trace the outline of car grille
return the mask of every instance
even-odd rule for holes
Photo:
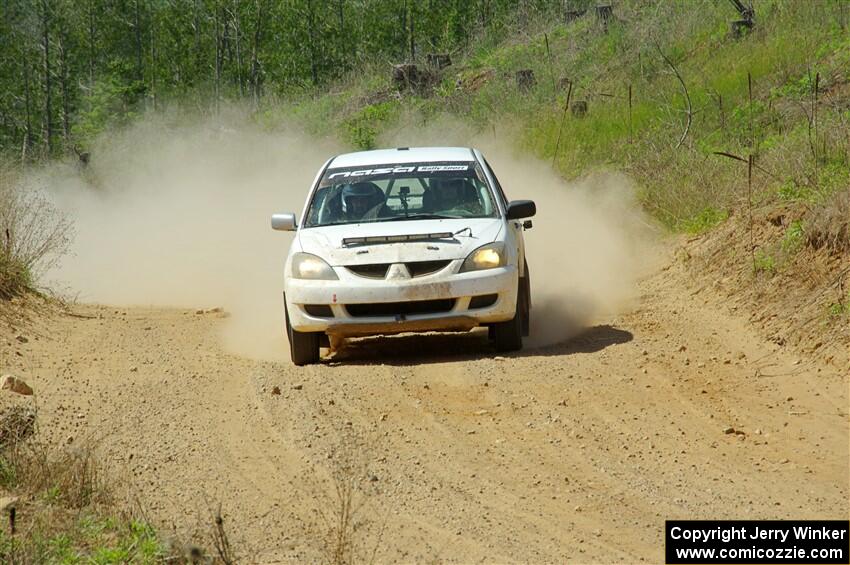
[[[347,269],[359,276],[369,278],[380,279],[384,279],[390,266],[389,262],[382,264],[372,264],[351,266],[347,266]]]
[[[457,299],[439,299],[437,300],[430,300],[384,303],[347,304],[345,307],[351,317],[392,317],[402,315],[407,315],[441,313],[447,312],[453,309]]]
[[[446,267],[451,262],[448,260],[438,260],[436,261],[431,261],[409,262],[405,264],[407,267],[412,277],[417,277],[435,273]]]
[[[415,278],[431,274],[438,272],[448,266],[451,260],[435,260],[433,261],[417,261],[404,263],[409,271],[411,277]],[[384,279],[392,263],[382,263],[380,264],[352,265],[345,267],[350,271],[359,276],[368,278],[379,279]]]

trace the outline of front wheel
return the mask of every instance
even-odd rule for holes
[[[293,363],[298,366],[317,363],[320,358],[320,334],[316,332],[298,332],[291,327],[287,308],[285,303],[285,318],[287,335],[290,347],[291,357]]]
[[[530,334],[531,317],[531,299],[530,276],[526,262],[525,269],[525,276],[520,278],[520,297],[522,301],[520,305],[522,316],[522,336],[527,338]]]
[[[491,334],[494,340],[496,350],[500,352],[508,352],[520,350],[522,347],[522,340],[525,325],[528,318],[528,309],[523,306],[527,303],[527,295],[522,285],[519,285],[515,311],[515,316],[509,321],[497,323],[491,326]]]

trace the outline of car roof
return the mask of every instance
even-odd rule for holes
[[[383,149],[342,154],[332,159],[329,168],[335,168],[382,165],[401,163],[421,162],[474,161],[475,157],[472,148],[462,147],[413,147],[409,148],[403,148]]]

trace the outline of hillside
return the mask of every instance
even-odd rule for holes
[[[847,4],[838,1],[790,2],[764,0],[755,3],[756,23],[752,30],[736,36],[729,28],[738,15],[728,2],[651,3],[622,1],[614,4],[612,19],[603,22],[592,9],[568,23],[541,18],[497,41],[487,35],[454,58],[454,64],[400,91],[387,67],[336,84],[329,93],[261,112],[263,123],[275,124],[280,116],[293,116],[312,132],[341,137],[354,147],[367,148],[386,144],[415,145],[422,139],[447,139],[459,143],[489,135],[492,142],[533,154],[567,180],[601,169],[625,171],[637,184],[641,205],[664,227],[690,236],[682,252],[700,285],[717,285],[763,326],[770,339],[801,344],[809,352],[830,344],[825,356],[846,367],[850,340],[850,35]],[[536,84],[522,88],[516,74],[531,70]]]
[[[614,563],[662,560],[664,519],[814,519],[846,517],[850,489],[848,407],[850,352],[850,3],[843,0],[753,0],[751,21],[726,0],[613,0],[607,8],[591,0],[335,0],[158,2],[151,0],[5,0],[0,15],[0,376],[0,510],[11,520],[0,528],[0,562],[26,563],[537,562]],[[301,210],[307,186],[328,156],[356,149],[450,144],[481,147],[511,198],[534,198],[539,209],[526,238],[534,299],[531,332],[522,351],[497,355],[485,331],[374,336],[336,341],[315,366],[291,365],[283,322],[281,265],[291,238],[268,230],[269,213]]]

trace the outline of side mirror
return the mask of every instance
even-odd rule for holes
[[[272,229],[282,231],[296,231],[296,222],[295,215],[290,213],[282,213],[280,214],[273,214],[271,218],[271,225]]]
[[[507,208],[506,215],[508,220],[532,217],[536,214],[536,206],[534,202],[530,200],[514,200],[509,203]]]

